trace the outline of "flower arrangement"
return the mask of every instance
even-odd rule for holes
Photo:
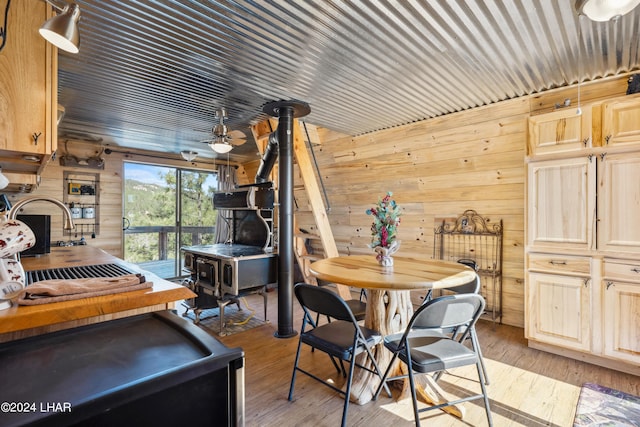
[[[372,241],[369,247],[374,248],[378,247],[387,248],[395,247],[397,245],[396,240],[397,227],[399,226],[401,212],[400,207],[396,204],[395,200],[391,199],[392,193],[388,191],[385,196],[378,200],[377,206],[366,210],[367,215],[373,215],[374,219],[371,227],[372,237]]]

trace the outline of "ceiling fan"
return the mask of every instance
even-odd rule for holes
[[[224,154],[232,150],[234,146],[238,146],[244,144],[246,141],[246,136],[242,131],[234,130],[230,130],[224,122],[228,118],[226,108],[221,108],[215,111],[215,116],[217,120],[217,124],[211,129],[211,138],[201,141],[207,143],[213,151]]]

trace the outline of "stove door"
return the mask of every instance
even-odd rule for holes
[[[191,274],[195,274],[197,270],[196,262],[197,256],[194,254],[190,252],[184,252],[184,266]]]
[[[277,281],[277,257],[269,254],[264,256],[244,257],[226,259],[222,259],[220,263],[220,288],[223,295],[228,294],[235,296],[240,295],[243,291],[247,291],[259,288]]]
[[[194,292],[197,294],[193,306],[200,309],[213,308],[218,307],[218,300],[221,296],[220,294],[218,270],[219,263],[217,259],[199,258],[197,260],[197,279],[195,283],[195,288]]]

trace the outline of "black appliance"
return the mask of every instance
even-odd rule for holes
[[[224,307],[230,303],[237,303],[237,297],[249,293],[259,293],[263,295],[265,320],[266,320],[267,302],[266,285],[277,282],[277,255],[273,250],[273,217],[274,195],[272,182],[257,184],[239,187],[235,191],[215,193],[213,197],[214,207],[227,213],[226,219],[230,232],[228,243],[188,246],[180,248],[184,255],[184,266],[190,273],[191,278],[185,284],[199,296],[187,301],[188,310],[192,309],[195,314],[195,323],[199,322],[201,312],[206,309],[220,307],[221,331],[224,326]]]
[[[0,402],[5,402],[0,423],[4,426],[116,426],[121,425],[156,426],[244,426],[244,352],[239,348],[230,349],[205,332],[170,311],[145,314],[43,335],[3,344],[0,348],[0,377],[4,383],[0,390]]]
[[[36,256],[50,253],[50,225],[51,219],[50,215],[17,215],[17,220],[24,222],[35,233],[36,241],[32,247],[20,253],[21,258],[22,257]]]

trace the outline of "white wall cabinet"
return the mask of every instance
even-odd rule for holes
[[[527,167],[527,189],[526,244],[527,260],[525,316],[526,336],[534,347],[541,343],[545,350],[580,358],[637,374],[640,363],[640,224],[636,220],[640,211],[640,95],[630,95],[609,100],[587,108],[593,113],[582,118],[575,117],[575,111],[557,112],[530,118]],[[554,125],[557,130],[557,144],[552,143]],[[562,132],[564,125],[572,128]]]

